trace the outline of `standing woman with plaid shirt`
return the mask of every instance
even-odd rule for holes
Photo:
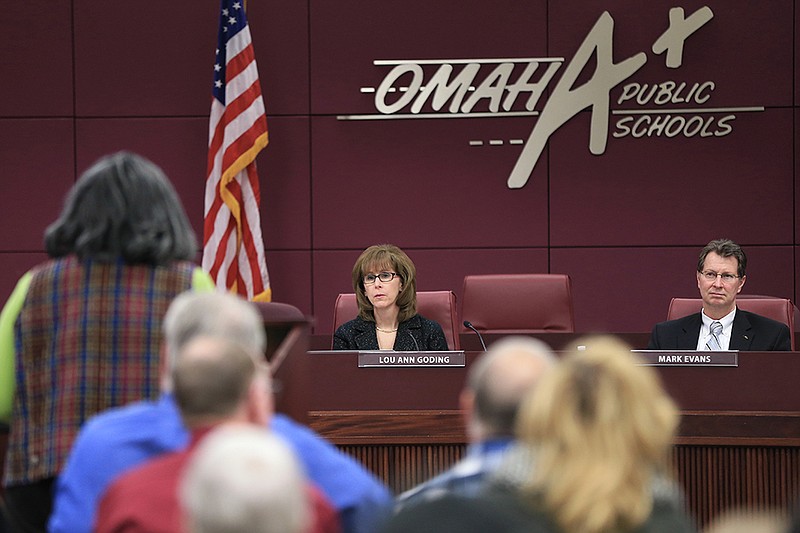
[[[62,214],[45,232],[45,248],[51,259],[33,268],[21,278],[0,315],[0,420],[9,420],[10,431],[4,481],[8,519],[18,531],[44,531],[52,504],[52,483],[62,467],[78,429],[87,418],[108,408],[159,396],[161,321],[175,295],[190,289],[213,290],[213,281],[191,262],[197,254],[196,239],[175,190],[159,167],[138,155],[122,152],[100,159],[82,175],[68,195]]]

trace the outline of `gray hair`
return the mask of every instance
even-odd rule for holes
[[[724,258],[733,257],[737,260],[737,274],[740,278],[746,276],[747,259],[746,254],[738,244],[729,239],[718,239],[711,241],[702,249],[698,259],[697,271],[702,272],[705,267],[704,265],[707,255],[712,252]]]
[[[306,530],[312,511],[308,501],[303,472],[295,456],[286,444],[260,427],[236,424],[222,426],[211,433],[200,444],[188,466],[180,487],[180,499],[186,521],[193,533],[299,533]]]
[[[510,336],[493,343],[485,354],[479,358],[470,368],[467,380],[467,388],[474,393],[474,410],[477,421],[491,434],[497,436],[513,436],[517,412],[522,401],[533,388],[542,373],[553,365],[556,359],[550,347],[545,343],[532,337],[522,336]]]
[[[266,347],[266,336],[262,318],[253,304],[231,293],[219,292],[198,293],[189,291],[181,294],[174,299],[165,315],[164,330],[167,362],[170,373],[175,366],[179,354],[187,343],[197,336],[206,336],[220,338],[235,342],[251,353],[264,354]]]

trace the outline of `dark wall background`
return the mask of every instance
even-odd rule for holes
[[[572,276],[579,331],[646,331],[665,316],[670,297],[695,295],[694,266],[699,248],[712,238],[727,236],[743,244],[751,260],[745,292],[798,299],[798,192],[795,162],[800,143],[795,127],[800,118],[797,45],[798,9],[792,0],[680,2],[688,15],[707,4],[715,17],[685,43],[682,68],[670,71],[650,47],[668,24],[668,12],[677,2],[620,0],[588,4],[582,0],[472,2],[410,0],[400,3],[341,0],[249,0],[248,10],[268,115],[271,143],[259,158],[262,187],[262,222],[274,300],[292,303],[316,318],[316,333],[330,332],[335,294],[350,290],[350,267],[364,246],[387,241],[403,247],[418,265],[420,290],[452,289],[460,296],[463,276],[470,273],[557,272]],[[0,298],[5,299],[22,273],[42,259],[42,231],[58,214],[64,195],[81,171],[101,155],[124,148],[139,152],[161,165],[175,184],[199,235],[201,231],[211,73],[219,5],[213,0],[177,0],[156,5],[126,1],[100,5],[86,0],[32,0],[8,4],[0,21],[0,266]],[[568,62],[604,9],[614,17],[614,58],[618,61],[639,52],[647,53],[648,63],[629,80],[642,83],[715,81],[716,87],[706,107],[765,106],[764,112],[737,113],[731,134],[722,138],[610,138],[603,156],[588,152],[590,113],[583,112],[555,132],[525,188],[509,190],[505,182],[520,152],[520,145],[469,146],[470,139],[527,139],[537,118],[341,121],[337,115],[376,113],[371,97],[358,89],[378,85],[389,69],[372,65],[375,59],[422,59],[564,57]]]

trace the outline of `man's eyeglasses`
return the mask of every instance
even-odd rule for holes
[[[704,279],[711,282],[715,281],[719,277],[721,278],[722,282],[727,284],[735,282],[740,276],[728,273],[724,273],[720,274],[716,272],[708,270],[700,272]]]
[[[364,284],[374,284],[377,278],[383,283],[387,283],[393,280],[397,273],[393,272],[381,272],[378,274],[368,274],[364,276],[363,280]]]

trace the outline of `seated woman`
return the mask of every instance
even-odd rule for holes
[[[416,269],[410,258],[398,247],[388,244],[370,246],[360,256],[352,269],[352,280],[360,314],[354,319],[340,326],[335,332],[333,346],[336,350],[445,351],[448,347],[441,325],[418,314],[416,310]]]
[[[693,532],[694,528],[683,509],[682,492],[671,478],[669,465],[673,440],[678,421],[678,411],[652,368],[638,365],[639,361],[622,342],[610,337],[596,337],[579,341],[587,349],[570,353],[542,379],[523,404],[517,418],[518,447],[509,454],[499,476],[489,493],[499,508],[513,508],[529,521],[528,531],[543,533],[581,532],[586,533],[618,533]]]

